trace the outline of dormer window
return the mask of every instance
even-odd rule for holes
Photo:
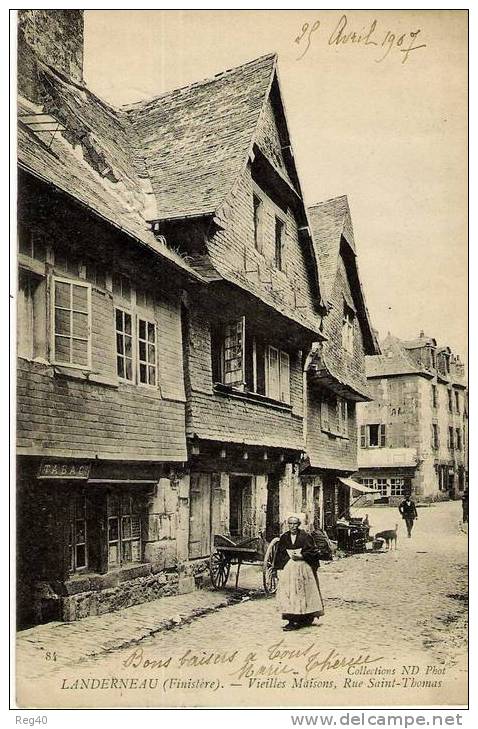
[[[275,221],[275,260],[274,258],[275,267],[279,270],[283,270],[284,258],[284,250],[285,226],[285,222],[280,218],[276,216]]]
[[[262,200],[255,192],[253,195],[253,211],[254,233],[254,243],[256,250],[260,253],[262,253],[263,243],[263,204]]]
[[[354,327],[355,313],[351,307],[344,301],[344,309],[342,327],[342,346],[345,351],[350,354],[353,354],[354,344]]]

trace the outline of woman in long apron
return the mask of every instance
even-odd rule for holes
[[[317,572],[319,565],[318,551],[311,536],[299,528],[301,522],[298,516],[291,516],[288,520],[288,530],[280,538],[274,566],[279,572],[279,580],[277,592],[277,604],[283,618],[289,622],[282,628],[287,631],[295,630],[313,623],[315,617],[321,617],[324,613],[324,606],[320,590]]]

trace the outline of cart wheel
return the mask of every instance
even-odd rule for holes
[[[211,553],[210,560],[210,575],[212,584],[214,588],[219,589],[223,588],[228,580],[230,568],[230,560],[220,551],[216,550]]]
[[[277,551],[279,539],[277,536],[269,544],[267,548],[263,563],[263,583],[266,594],[274,594],[277,589],[277,575],[274,568],[275,559]]]

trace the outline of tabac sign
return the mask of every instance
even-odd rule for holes
[[[65,480],[76,479],[88,479],[90,472],[90,464],[80,463],[75,462],[63,463],[42,462],[39,468],[38,479],[61,479]]]

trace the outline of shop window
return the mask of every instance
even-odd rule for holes
[[[401,496],[405,495],[405,483],[403,478],[390,478],[390,492],[391,496]]]
[[[387,479],[383,478],[378,478],[376,482],[376,488],[380,493],[382,497],[386,497],[388,494],[388,483]]]
[[[360,480],[363,485],[368,488],[373,489],[375,488],[374,483],[374,479],[372,478],[363,478]]]
[[[91,284],[77,283],[54,277],[52,288],[52,300],[53,322],[52,343],[53,363],[75,367],[90,368],[91,362]]]
[[[87,534],[86,511],[86,500],[84,492],[76,495],[70,500],[69,523],[69,537],[68,544],[70,572],[75,572],[87,568]]]
[[[136,497],[129,493],[108,494],[107,501],[108,523],[107,529],[108,551],[108,567],[113,568],[126,564],[141,562],[141,537],[140,504]]]

